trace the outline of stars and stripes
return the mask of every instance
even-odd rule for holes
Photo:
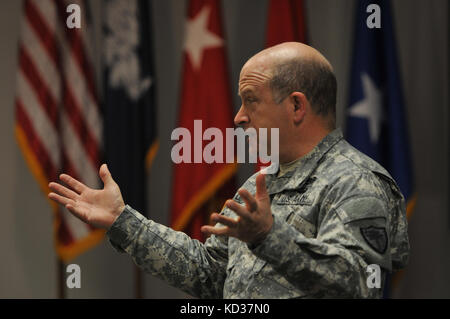
[[[15,131],[18,142],[28,164],[44,192],[48,193],[48,182],[57,180],[60,173],[65,172],[82,181],[91,187],[98,187],[99,183],[97,171],[100,166],[102,135],[102,119],[95,87],[94,71],[91,65],[91,55],[89,49],[88,28],[84,15],[81,29],[69,29],[66,25],[66,9],[69,4],[78,4],[83,14],[86,10],[83,0],[25,0],[23,4],[23,13],[21,35],[19,46],[19,63],[17,76],[16,115]],[[55,204],[51,204],[55,215],[55,241],[57,252],[62,260],[67,261],[73,258],[102,239],[104,232],[87,225],[72,216],[69,212]]]

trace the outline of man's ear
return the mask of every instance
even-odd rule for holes
[[[305,95],[303,93],[299,92],[293,92],[290,97],[290,100],[294,109],[294,116],[293,120],[296,125],[300,124],[303,120],[305,116],[306,112],[306,107],[308,102]]]

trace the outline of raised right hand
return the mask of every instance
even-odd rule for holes
[[[113,179],[108,169],[106,164],[103,164],[99,170],[99,174],[104,184],[104,188],[100,190],[92,189],[70,176],[65,174],[60,174],[60,180],[70,187],[69,188],[53,182],[49,183],[49,187],[54,192],[48,193],[49,198],[64,206],[75,216],[87,223],[95,227],[109,229],[119,215],[124,210],[125,206],[119,187]]]

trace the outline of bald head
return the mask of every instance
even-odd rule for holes
[[[313,48],[309,46],[302,43],[296,42],[284,42],[286,43],[279,44],[261,51],[248,60],[248,61],[244,66],[244,68],[248,66],[254,66],[258,64],[262,64],[274,66],[280,63],[287,62],[293,60],[297,60],[314,61],[318,63],[322,64],[332,70],[332,66],[327,60],[320,52]]]
[[[295,91],[302,92],[307,98],[310,103],[312,108],[315,113],[329,119],[330,124],[330,128],[334,128],[335,124],[336,110],[336,97],[337,85],[332,66],[328,61],[320,52],[313,48],[304,44],[295,42],[287,42],[266,49],[253,56],[243,67],[242,72],[255,71],[266,80],[272,90],[275,102],[280,103],[290,94]]]

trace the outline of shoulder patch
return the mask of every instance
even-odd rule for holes
[[[388,244],[388,238],[387,233],[384,227],[378,227],[370,226],[368,227],[361,227],[360,230],[363,237],[370,247],[380,254],[384,254],[386,251]]]

